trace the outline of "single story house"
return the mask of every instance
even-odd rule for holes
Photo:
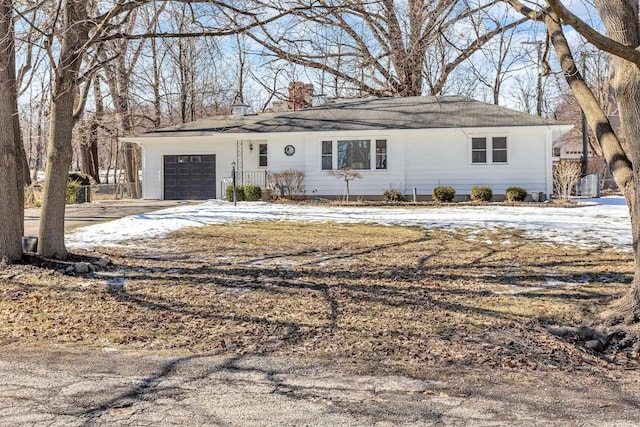
[[[247,114],[247,106],[235,106],[233,113],[157,130],[120,139],[142,146],[142,186],[144,199],[197,199],[222,198],[234,167],[239,185],[253,183],[267,187],[270,173],[288,170],[304,171],[303,197],[341,197],[345,190],[345,182],[329,174],[333,169],[349,168],[359,171],[361,178],[350,182],[351,198],[379,199],[385,190],[396,189],[408,195],[415,193],[422,199],[429,198],[434,187],[444,185],[454,187],[458,196],[469,195],[472,186],[488,185],[499,198],[509,186],[520,186],[528,191],[552,195],[552,175],[553,141],[572,127],[559,122],[458,96],[426,97],[343,99],[327,101],[306,109],[273,113]]]

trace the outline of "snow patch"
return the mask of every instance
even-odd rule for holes
[[[619,249],[630,250],[632,242],[629,215],[623,198],[608,197],[588,200],[589,204],[573,208],[565,208],[530,206],[487,206],[407,207],[334,207],[268,203],[264,202],[239,202],[236,207],[231,203],[218,200],[211,200],[198,205],[180,206],[150,213],[129,216],[113,221],[80,228],[66,236],[67,247],[74,249],[91,249],[102,246],[134,245],[139,241],[162,236],[187,227],[199,227],[207,225],[237,223],[241,221],[293,221],[323,223],[329,222],[344,223],[362,223],[376,225],[390,225],[455,230],[468,229],[472,233],[484,229],[512,228],[522,230],[525,238],[551,244],[556,243],[591,248],[604,245]]]

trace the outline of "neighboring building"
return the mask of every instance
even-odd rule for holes
[[[563,122],[573,124],[573,128],[566,133],[561,137],[554,141],[553,148],[553,158],[554,164],[561,161],[578,162],[582,164],[584,159],[583,146],[582,113],[579,106],[573,96],[567,96],[564,101],[560,103],[555,114],[557,119]],[[601,150],[592,132],[588,130],[588,136],[587,169],[584,171],[585,175],[598,173],[601,181],[600,186],[603,189],[613,189],[617,188]],[[608,118],[615,132],[618,133],[620,127],[616,104],[614,99],[610,99],[608,106]]]
[[[531,191],[552,195],[552,146],[553,140],[569,130],[570,126],[548,119],[461,97],[442,97],[372,98],[329,101],[323,105],[297,111],[242,115],[247,110],[237,109],[233,115],[210,118],[120,139],[142,146],[142,175],[143,197],[147,199],[195,199],[220,198],[234,163],[239,184],[257,183],[264,186],[267,173],[294,169],[304,171],[305,197],[337,197],[343,195],[345,183],[328,174],[332,170],[346,167],[358,170],[363,177],[350,183],[352,197],[379,198],[386,189],[397,189],[410,196],[415,188],[419,198],[429,198],[434,187],[445,184],[454,187],[458,196],[468,195],[473,186],[488,185],[498,197],[510,186],[519,186]]]

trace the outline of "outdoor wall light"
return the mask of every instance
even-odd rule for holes
[[[251,141],[249,145],[249,150],[252,151],[253,151],[253,145]]]

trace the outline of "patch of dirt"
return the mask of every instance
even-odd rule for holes
[[[102,248],[99,253],[78,253],[65,263],[31,256],[21,264],[0,269],[0,318],[0,343],[18,342],[26,346],[59,345],[126,349],[248,354],[298,358],[334,366],[358,373],[406,375],[417,378],[427,378],[438,372],[473,374],[483,378],[519,376],[541,381],[550,376],[578,381],[612,381],[622,388],[638,380],[639,355],[618,339],[600,353],[583,342],[549,333],[548,325],[578,325],[597,322],[597,314],[629,287],[633,271],[632,254],[599,248],[585,250],[526,241],[518,230],[477,231],[472,242],[466,233],[379,226],[262,222],[194,228],[128,248]],[[96,260],[106,255],[113,261],[106,271],[87,274],[62,274],[67,263]]]

